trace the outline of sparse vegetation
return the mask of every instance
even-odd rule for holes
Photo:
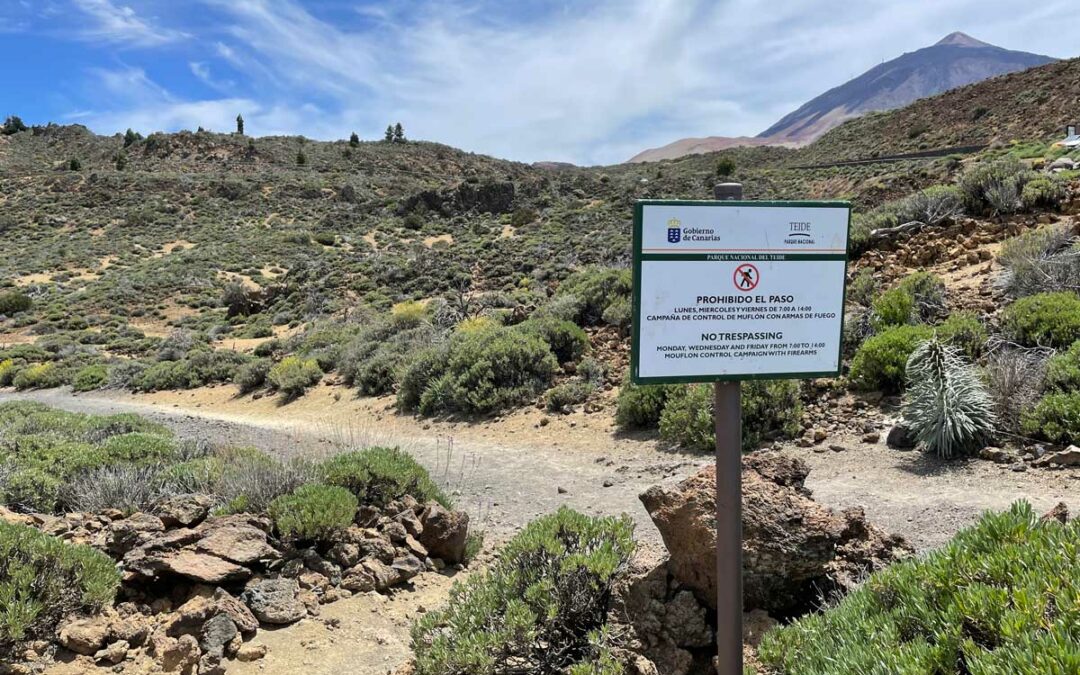
[[[307,484],[298,488],[291,494],[278,497],[269,504],[268,514],[273,521],[276,531],[283,536],[307,540],[326,541],[350,525],[357,512],[358,500],[356,496],[344,488],[315,484]]]

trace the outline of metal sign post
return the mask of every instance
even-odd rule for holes
[[[715,201],[645,200],[636,203],[634,223],[634,269],[631,379],[635,384],[714,383],[714,420],[716,443],[716,574],[718,675],[742,675],[742,624],[741,381],[748,379],[783,379],[837,376],[839,372],[850,209],[847,202],[742,202],[742,184],[720,184],[714,188]]]
[[[717,675],[743,675],[743,648],[742,644],[743,622],[741,444],[742,440],[741,395],[741,381],[714,382],[714,420],[716,443],[716,519],[717,665]],[[720,201],[741,200],[743,196],[742,184],[729,183],[714,186],[714,198]]]

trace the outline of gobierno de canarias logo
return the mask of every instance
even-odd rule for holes
[[[681,226],[681,221],[676,218],[671,218],[667,223],[667,242],[673,244],[681,242],[682,231]]]

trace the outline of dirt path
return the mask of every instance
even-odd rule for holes
[[[0,402],[25,398],[68,410],[97,414],[135,412],[165,424],[181,435],[232,445],[254,445],[285,457],[377,443],[402,446],[424,463],[486,531],[489,544],[503,541],[531,519],[565,504],[592,514],[630,513],[637,523],[641,546],[656,549],[662,543],[636,496],[652,484],[677,481],[712,458],[663,450],[653,438],[616,436],[608,414],[553,416],[531,408],[485,423],[424,422],[393,414],[386,399],[354,399],[338,387],[322,387],[284,408],[270,399],[238,399],[226,388],[136,396],[121,394],[74,395],[63,390],[0,394]],[[1080,502],[1080,470],[1013,472],[1009,467],[979,460],[943,463],[915,452],[902,452],[837,434],[816,448],[786,447],[812,466],[808,484],[818,501],[835,508],[862,506],[872,522],[904,536],[921,551],[942,544],[986,510],[1007,508],[1015,499],[1028,499],[1039,509],[1048,509],[1059,501]],[[431,572],[416,579],[415,585],[388,598],[370,593],[322,607],[322,615],[279,630],[262,630],[254,640],[270,648],[265,659],[254,663],[230,662],[229,672],[242,675],[333,674],[384,675],[409,657],[409,625],[418,614],[443,604],[452,579]],[[71,675],[60,668],[49,675]]]

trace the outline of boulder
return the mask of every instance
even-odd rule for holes
[[[207,621],[202,627],[199,638],[199,643],[205,660],[208,655],[218,661],[224,656],[226,646],[240,633],[231,619],[226,614],[218,614]]]
[[[213,499],[206,495],[196,494],[172,496],[159,502],[153,508],[155,515],[159,517],[166,527],[190,527],[198,524],[206,518],[213,505]]]
[[[1063,466],[1080,466],[1080,447],[1071,444],[1069,447],[1061,451],[1046,454],[1035,462],[1036,466],[1056,465]]]
[[[419,517],[423,529],[416,539],[425,547],[431,557],[437,557],[451,564],[463,562],[468,535],[469,517],[466,513],[449,511],[437,503],[433,502],[425,507]]]
[[[900,449],[913,449],[916,445],[916,441],[910,429],[900,423],[891,428],[886,438],[886,442],[889,447]]]
[[[258,620],[266,624],[279,625],[291,624],[305,617],[307,613],[305,605],[298,599],[299,587],[296,580],[283,578],[261,579],[250,582],[242,595],[242,599],[247,605]]]
[[[756,453],[743,459],[743,519],[744,601],[746,610],[757,608],[782,614],[811,607],[821,594],[848,585],[853,579],[911,553],[899,538],[889,537],[867,523],[860,510],[837,514],[812,501],[803,482],[809,471],[803,461],[779,453]],[[709,607],[715,608],[715,468],[711,466],[671,488],[652,487],[640,497],[670,552],[670,570],[675,579]]]
[[[103,614],[94,617],[72,621],[60,628],[59,639],[61,645],[74,652],[85,655],[93,655],[101,649],[110,635],[110,627],[111,619]]]
[[[250,565],[262,560],[277,558],[278,552],[268,544],[266,532],[246,522],[229,519],[213,519],[203,524],[199,529],[201,537],[196,545],[199,550],[242,565]]]
[[[158,571],[185,577],[200,583],[218,585],[232,581],[244,580],[251,576],[251,571],[245,567],[233,563],[213,555],[189,550],[181,550],[164,554],[152,561],[151,566]]]
[[[107,550],[116,555],[122,555],[147,541],[154,533],[163,532],[165,527],[161,519],[154,515],[143,513],[136,513],[127,518],[110,523],[106,541]]]
[[[425,567],[422,562],[412,555],[404,555],[395,559],[391,567],[397,574],[400,581],[408,581],[423,572]]]

